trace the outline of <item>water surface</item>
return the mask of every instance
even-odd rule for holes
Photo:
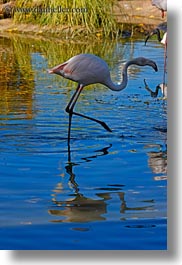
[[[160,95],[156,98],[151,98],[150,94],[145,90],[143,80],[145,79],[152,90],[162,81],[163,73],[164,48],[156,41],[152,41],[145,47],[143,40],[121,40],[117,42],[75,43],[57,41],[28,39],[23,37],[13,36],[11,37],[0,37],[0,158],[0,249],[141,249],[156,250],[166,249],[167,239],[167,208],[166,204],[167,196],[167,103]],[[112,130],[112,133],[106,131],[98,124],[79,117],[73,117],[70,150],[67,145],[68,116],[64,109],[76,87],[76,83],[69,82],[58,76],[47,74],[47,69],[66,60],[77,53],[93,53],[102,57],[108,64],[111,70],[111,75],[114,82],[120,82],[123,64],[128,60],[134,57],[143,56],[155,60],[160,70],[156,73],[149,67],[140,68],[132,66],[129,71],[129,82],[127,88],[120,92],[114,92],[103,86],[96,84],[84,89],[76,106],[77,111],[86,115],[105,121]]]

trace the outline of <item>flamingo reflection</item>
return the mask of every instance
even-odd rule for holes
[[[144,81],[145,89],[149,92],[151,97],[155,97],[154,98],[158,96],[159,92],[160,91],[161,91],[163,98],[163,99],[167,99],[167,85],[163,83],[160,84],[156,86],[155,91],[152,91],[147,84],[145,78]]]
[[[57,199],[57,195],[54,196],[53,202],[57,207],[48,211],[52,215],[61,217],[56,221],[54,220],[53,222],[88,222],[101,220],[105,220],[104,214],[106,213],[107,205],[106,201],[111,200],[109,193],[96,193],[98,199],[89,198],[80,193],[78,184],[75,179],[75,175],[73,171],[74,167],[80,164],[71,162],[71,152],[69,147],[68,150],[68,162],[66,166],[65,165],[66,172],[69,176],[69,183],[74,191],[74,198],[61,201]],[[95,158],[99,156],[107,155],[109,153],[108,149],[112,147],[111,143],[110,145],[101,149],[97,150],[95,155],[82,158],[82,160],[88,162]]]
[[[149,152],[147,153],[149,158],[148,159],[148,164],[149,166],[152,170],[157,176],[154,177],[155,180],[162,180],[167,179],[167,150],[163,151],[155,152]]]
[[[51,221],[54,222],[77,222],[81,223],[97,221],[103,221],[107,219],[107,214],[109,214],[108,204],[109,206],[112,202],[112,198],[118,198],[119,203],[118,214],[119,216],[123,215],[120,219],[125,219],[127,215],[125,213],[129,211],[142,211],[144,212],[148,209],[153,207],[153,205],[145,206],[132,207],[128,207],[125,198],[125,194],[122,190],[125,185],[119,184],[107,185],[107,187],[97,188],[95,189],[95,193],[96,199],[90,198],[86,196],[80,192],[79,185],[76,180],[76,176],[74,172],[74,167],[80,164],[71,162],[71,153],[68,152],[68,156],[69,160],[65,167],[66,172],[69,176],[69,183],[73,191],[74,191],[71,195],[67,193],[68,199],[64,199],[60,200],[58,198],[59,193],[58,191],[61,186],[62,189],[62,185],[59,182],[52,200],[53,204],[53,208],[48,211],[51,216],[57,217]],[[102,149],[95,151],[97,153],[92,156],[82,158],[83,162],[89,162],[98,157],[109,154],[109,150],[112,145],[107,146]]]

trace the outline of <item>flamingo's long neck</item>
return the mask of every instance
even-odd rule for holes
[[[106,83],[104,84],[112,90],[115,91],[120,91],[124,89],[127,85],[128,81],[128,77],[127,72],[128,67],[132,64],[131,61],[129,62],[127,62],[124,66],[122,73],[122,82],[120,84],[116,84],[112,82],[111,78],[109,77]]]

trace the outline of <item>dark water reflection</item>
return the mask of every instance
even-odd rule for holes
[[[145,89],[143,80],[147,78],[147,83],[154,87],[162,82],[163,74],[163,48],[159,43],[153,42],[145,47],[142,40],[113,42],[81,43],[27,39],[23,37],[13,36],[9,38],[0,36],[0,176],[1,180],[0,193],[0,249],[166,249],[166,228],[167,208],[166,204],[167,170],[167,102],[159,98],[151,98]],[[69,82],[57,76],[51,76],[46,73],[48,68],[64,61],[70,57],[81,52],[86,52],[97,54],[106,60],[110,66],[112,78],[115,82],[121,81],[121,70],[125,61],[136,56],[143,56],[148,57],[156,61],[160,70],[156,74],[149,68],[132,67],[129,72],[130,78],[127,89],[118,93],[109,90],[100,85],[93,85],[83,91],[77,106],[78,111],[105,121],[113,129],[112,133],[106,132],[98,124],[73,116],[73,121],[70,150],[67,146],[68,117],[64,109],[74,91],[76,84]]]

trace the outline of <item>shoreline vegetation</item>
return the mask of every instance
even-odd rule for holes
[[[115,39],[128,36],[135,37],[135,35],[139,34],[146,35],[151,29],[167,19],[166,17],[162,20],[160,11],[151,5],[151,0],[142,1],[138,0],[119,1],[117,0],[69,0],[71,1],[63,0],[30,0],[16,0],[8,2],[8,0],[0,0],[0,34],[6,34],[13,33],[31,35],[35,37],[45,37],[73,39],[86,38],[90,39],[94,38],[97,39],[108,38]]]

